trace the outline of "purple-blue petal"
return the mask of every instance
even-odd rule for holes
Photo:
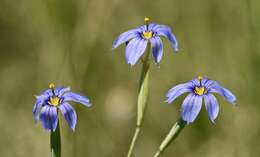
[[[48,95],[46,96],[52,96],[53,94],[51,89],[48,89],[44,91],[40,96],[46,95],[44,96]]]
[[[163,44],[161,39],[159,38],[161,37],[156,36],[150,39],[152,51],[152,53],[156,63],[159,63],[161,61],[163,54]]]
[[[40,115],[40,121],[41,121],[43,126],[46,130],[54,132],[56,129],[58,121],[57,110],[57,108],[53,106],[47,105],[46,105],[42,107]]]
[[[173,49],[176,51],[178,51],[178,43],[176,38],[175,35],[174,35],[169,27],[164,25],[158,25],[154,27],[153,26],[153,30],[158,33],[156,34],[159,35],[163,36],[169,40]]]
[[[70,88],[68,87],[57,87],[57,89],[56,87],[54,91],[56,95],[56,96],[60,97],[65,93],[70,91]]]
[[[117,48],[118,46],[130,40],[131,39],[139,36],[138,31],[140,29],[136,28],[138,29],[133,29],[123,33],[122,34],[118,36],[118,38],[114,41],[112,47],[113,45],[113,49]]]
[[[190,81],[192,83],[194,87],[196,86],[200,86],[200,81],[196,78]]]
[[[140,57],[144,54],[147,44],[148,41],[144,39],[140,38],[135,38],[131,40],[128,44],[126,48],[126,57],[127,63],[131,65],[132,67],[137,62]]]
[[[200,96],[196,95],[192,93],[188,95],[185,99],[182,104],[182,111],[181,109],[182,115],[182,119],[188,123],[192,123],[195,120],[199,113],[201,109],[202,103],[202,96]]]
[[[70,127],[74,132],[77,121],[77,116],[75,111],[73,107],[69,104],[65,102],[63,103],[60,105],[59,104],[59,108],[61,112],[65,118],[65,119]]]
[[[213,80],[208,80],[210,79],[203,78],[202,81],[202,86],[207,87],[205,88],[209,89],[213,86],[218,85],[217,81]]]
[[[190,88],[194,85],[190,82],[185,83],[181,84],[180,84],[176,86],[175,86],[167,92],[166,96],[167,98],[166,102],[169,103],[173,102],[176,98],[183,94],[187,92],[192,92],[192,88]]]
[[[234,105],[235,105],[236,102],[236,98],[234,94],[232,92],[227,89],[218,84],[213,85],[215,86],[211,86],[210,90],[208,91],[212,93],[217,93],[222,96],[229,102]]]
[[[153,28],[159,25],[155,23],[150,23],[148,26],[148,30],[151,31],[152,31],[155,29]]]
[[[35,122],[38,122],[39,120],[39,115],[41,107],[42,107],[43,103],[41,100],[37,99],[34,106],[33,110],[33,114],[35,119]]]
[[[64,101],[72,101],[83,104],[84,105],[88,107],[92,106],[91,105],[90,102],[88,98],[79,94],[72,92],[68,92],[63,95]]]
[[[46,94],[44,95],[36,96],[36,99],[33,110],[33,114],[36,122],[40,121],[39,120],[39,116],[41,107],[45,104],[46,98],[47,100],[49,96]]]
[[[202,78],[201,82],[202,86],[205,86],[208,82],[209,81],[210,81],[206,76],[202,76]]]
[[[206,109],[208,113],[208,115],[211,121],[214,123],[214,121],[217,117],[219,112],[219,105],[217,100],[215,96],[211,94],[206,94],[208,95],[204,95],[204,100]]]

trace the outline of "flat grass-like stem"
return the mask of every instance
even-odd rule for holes
[[[155,157],[159,157],[164,150],[169,146],[169,144],[173,142],[177,137],[186,125],[187,123],[180,118],[174,125],[171,129],[167,136],[166,137],[162,142],[159,148],[154,156]]]
[[[50,141],[51,153],[51,157],[61,157],[61,141],[60,132],[59,119],[58,122],[56,130],[53,132],[52,130],[50,133]]]
[[[127,157],[131,157],[133,152],[133,149],[135,145],[137,139],[141,130],[142,123],[144,114],[145,112],[145,108],[147,104],[148,99],[149,87],[149,80],[150,66],[149,62],[150,50],[150,46],[148,46],[148,51],[142,60],[143,65],[142,66],[141,76],[140,81],[138,93],[137,108],[137,119],[135,132],[128,152]]]

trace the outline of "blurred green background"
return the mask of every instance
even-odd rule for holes
[[[260,0],[221,0],[217,1],[203,0],[142,0],[76,0],[32,0],[22,1],[0,0],[0,136],[0,156],[7,157],[44,157],[49,156],[49,134],[43,130],[40,124],[35,125],[32,110],[35,99],[33,95],[40,94],[52,81],[57,85],[68,85],[74,90],[85,94],[92,100],[93,108],[86,108],[77,104],[73,104],[77,111],[78,121],[75,133],[62,120],[62,157],[121,157],[126,155],[134,130],[136,119],[136,106],[137,88],[141,67],[139,63],[132,68],[126,64],[124,54],[124,45],[112,52],[112,42],[120,33],[143,24],[143,17],[148,16],[152,21],[170,26],[177,37],[180,44],[180,51],[177,55],[173,53],[169,43],[164,39],[164,56],[159,68],[152,64],[150,99],[144,121],[144,128],[141,133],[134,151],[134,157],[148,157],[153,155],[162,140],[180,115],[179,109],[183,96],[171,105],[164,103],[166,91],[174,85],[187,81],[200,74],[219,81],[223,85],[234,92],[238,99],[238,107],[231,107],[223,98],[219,97],[220,107],[220,113],[215,125],[210,122],[204,108],[194,123],[185,128],[183,132],[177,139],[165,152],[162,157],[203,157],[255,157],[260,156],[260,110],[258,100],[259,96],[260,40]]]

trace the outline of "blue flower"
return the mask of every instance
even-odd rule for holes
[[[151,44],[152,53],[154,58],[154,59],[157,64],[161,61],[163,54],[163,44],[161,39],[160,36],[162,36],[166,38],[170,41],[172,48],[176,51],[178,51],[178,43],[170,28],[167,26],[153,23],[149,23],[149,19],[145,18],[146,25],[141,26],[123,33],[113,42],[113,49],[117,48],[120,44],[127,43],[126,50],[126,57],[127,63],[131,65],[132,67],[137,62],[144,53],[148,43],[149,41]]]
[[[202,105],[202,100],[204,99],[206,109],[209,117],[212,122],[214,123],[214,121],[217,117],[219,112],[219,105],[217,100],[213,93],[216,93],[222,96],[229,102],[234,105],[236,101],[236,97],[227,89],[223,87],[217,82],[213,80],[208,79],[205,77],[199,76],[199,77],[190,81],[186,83],[180,84],[176,86],[169,90],[166,96],[167,98],[167,102],[170,103],[172,102],[178,97],[184,93],[189,92],[188,96],[183,100],[181,111],[182,119],[188,123],[190,123],[194,121],[198,115],[201,109]]]
[[[58,109],[60,110],[65,119],[72,130],[75,130],[75,127],[77,122],[77,118],[76,113],[74,109],[69,103],[69,101],[72,101],[80,103],[88,107],[92,106],[91,105],[88,98],[84,96],[71,92],[69,87],[59,87],[55,88],[54,84],[50,84],[50,89],[49,89],[45,91],[41,94],[42,95],[36,96],[36,101],[33,110],[34,117],[37,123],[40,120],[44,128],[49,131],[55,131],[57,126],[58,120]]]

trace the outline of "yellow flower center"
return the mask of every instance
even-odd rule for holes
[[[151,31],[144,31],[142,34],[143,38],[148,39],[149,39],[153,37],[153,32]]]
[[[206,92],[205,88],[203,87],[195,87],[195,88],[194,92],[199,95],[201,96],[202,95]]]
[[[56,96],[52,97],[51,97],[49,101],[49,105],[50,104],[54,106],[58,106],[60,103],[60,98]]]

